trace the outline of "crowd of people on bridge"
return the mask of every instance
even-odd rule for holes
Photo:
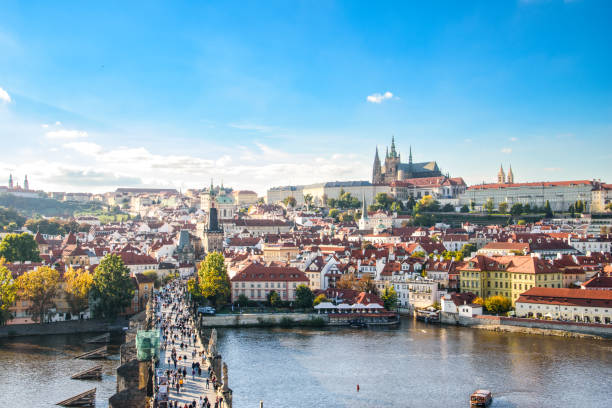
[[[202,377],[202,367],[207,365],[204,351],[198,346],[197,334],[187,306],[185,302],[185,284],[179,280],[174,280],[167,285],[158,293],[155,304],[162,306],[158,313],[157,324],[160,331],[160,348],[167,357],[160,361],[161,366],[166,363],[166,369],[162,369],[169,392],[167,400],[162,401],[156,396],[153,408],[223,408],[223,399],[215,394],[214,400],[206,394],[212,383],[213,390],[217,390],[219,384],[209,365],[204,373],[206,377]],[[184,402],[185,398],[181,398],[189,381],[191,381],[191,393],[196,389],[196,394],[203,394],[196,400]],[[191,374],[186,370],[191,363]],[[191,352],[187,349],[192,348]]]

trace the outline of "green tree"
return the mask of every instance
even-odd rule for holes
[[[396,201],[391,204],[390,209],[392,212],[396,212],[397,213],[401,211],[402,210],[401,205],[399,201]]]
[[[243,306],[247,306],[249,302],[249,301],[248,297],[244,294],[240,294],[237,299],[236,303]]]
[[[84,310],[87,308],[90,291],[93,284],[93,276],[89,271],[81,269],[76,270],[71,267],[64,275],[66,298],[71,310],[71,314],[77,314]]]
[[[313,302],[313,306],[316,306],[321,303],[325,302],[329,302],[329,301],[325,294],[322,293],[317,296],[316,297]]]
[[[339,217],[340,221],[345,223],[354,221],[354,216],[351,214],[347,212],[345,212],[339,215],[341,216]]]
[[[498,206],[498,209],[499,213],[503,214],[507,213],[508,207],[508,203],[504,202],[500,202]]]
[[[276,291],[272,290],[273,291],[270,291],[266,297],[268,302],[271,306],[274,306],[278,304],[281,300],[280,296]]]
[[[405,206],[405,209],[409,211],[413,211],[413,209],[416,203],[413,197],[411,195]]]
[[[336,209],[337,208],[332,208],[329,212],[329,217],[336,219],[337,219],[340,213],[340,210]]]
[[[295,198],[296,197],[291,196],[284,198],[283,203],[287,206],[293,208],[296,206],[297,202]]]
[[[306,204],[308,209],[310,209],[311,204],[312,206],[313,197],[310,193],[304,195],[304,201]]]
[[[11,317],[9,309],[15,301],[17,290],[17,284],[13,278],[11,272],[4,264],[4,260],[0,258],[0,326],[4,325]]]
[[[448,203],[441,208],[442,213],[443,212],[455,212],[455,208],[452,204]]]
[[[93,308],[93,314],[97,317],[103,317],[109,319],[114,319],[128,307],[134,295],[134,287],[130,275],[129,269],[125,266],[121,257],[115,254],[107,254],[101,261],[94,273],[92,290]]]
[[[608,203],[605,207],[605,210],[608,211],[612,211],[612,202]]]
[[[506,297],[499,295],[489,297],[485,301],[485,306],[488,311],[497,315],[505,313],[509,311],[512,307],[511,300]]]
[[[494,204],[492,199],[490,197],[485,203],[484,207],[485,209],[489,214],[493,212],[494,208]]]
[[[224,262],[224,258],[222,254],[218,252],[212,252],[207,255],[205,260],[200,265],[198,272],[202,295],[217,306],[221,306],[229,299],[230,293],[230,282]]]
[[[18,234],[12,233],[5,236],[3,240],[0,243],[0,258],[4,258],[8,262],[25,262],[27,261],[36,262],[40,261],[38,246],[31,234],[25,233]]]
[[[53,300],[57,294],[60,284],[59,280],[60,276],[58,271],[49,267],[43,266],[25,273],[20,276],[17,280],[17,284],[19,289],[19,298],[31,301],[31,306],[28,310],[31,314],[34,320],[42,323],[49,309],[55,305]]]
[[[461,251],[463,258],[468,258],[470,257],[472,252],[476,252],[477,251],[477,247],[476,245],[472,243],[467,243],[469,244],[464,244],[461,250]]]
[[[523,212],[523,207],[520,203],[516,203],[512,205],[510,209],[510,213],[514,216],[520,216]]]
[[[461,213],[469,213],[470,210],[469,209],[467,205],[463,205],[460,210]]]
[[[8,208],[0,207],[0,229],[4,231],[12,231],[24,225],[26,218],[20,215],[16,210],[12,208]]]
[[[470,201],[470,209],[472,212],[475,211],[475,203],[472,199],[472,201]]]
[[[568,209],[568,211],[569,211],[572,218],[575,216],[575,208],[574,204],[571,204]]]
[[[299,308],[313,308],[314,295],[310,288],[303,284],[298,286],[297,285],[295,296],[296,294],[296,303]]]
[[[384,289],[384,290],[381,296],[381,298],[383,301],[385,309],[390,310],[391,310],[397,307],[397,304],[398,296],[393,286],[389,286]]]
[[[161,285],[161,280],[157,272],[158,271],[152,270],[146,270],[148,271],[144,271],[143,274],[144,275],[153,279],[154,281],[154,286],[155,288],[159,288]]]
[[[384,210],[388,210],[393,202],[393,198],[389,195],[385,193],[377,193],[374,199],[374,202],[372,206],[374,210],[378,210],[380,209]]]
[[[546,200],[544,208],[544,210],[546,218],[552,218],[553,216],[553,212],[550,205],[549,200]]]

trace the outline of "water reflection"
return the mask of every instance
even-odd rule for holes
[[[436,327],[406,320],[399,329],[355,330],[351,329],[297,330],[269,329],[230,329],[220,331],[220,349],[230,368],[230,382],[237,408],[258,406],[260,399],[265,402],[264,406],[287,407],[327,406],[334,407],[467,407],[470,393],[479,388],[491,388],[495,398],[494,407],[607,407],[608,387],[602,379],[611,379],[612,358],[609,353],[609,342],[584,339],[573,339],[492,332],[455,327]],[[572,386],[579,379],[580,387]],[[358,383],[361,391],[355,391]]]

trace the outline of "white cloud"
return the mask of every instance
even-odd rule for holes
[[[0,87],[0,101],[5,101],[3,102],[9,103],[11,102],[11,98],[7,91]]]
[[[56,125],[61,126],[62,123],[60,121],[56,121],[55,124]]]
[[[513,153],[512,152],[512,148],[505,147],[501,149],[501,152],[507,154]]]
[[[383,94],[377,93],[375,93],[366,97],[368,98],[366,98],[368,102],[380,104],[381,103],[385,100],[393,98],[393,94],[388,91]]]
[[[70,142],[72,143],[67,143],[63,145],[63,147],[75,150],[80,153],[86,155],[95,155],[103,151],[102,146],[95,143],[89,142]]]
[[[509,139],[511,142],[515,142],[518,141],[518,138],[514,137],[512,137]]]
[[[275,127],[271,126],[264,125],[251,123],[231,123],[227,126],[234,128],[242,130],[252,131],[263,132],[268,132],[276,129]]]
[[[74,130],[63,129],[59,130],[46,132],[45,136],[49,139],[73,139],[84,138],[88,137],[88,133],[84,131]],[[56,122],[56,124],[58,123],[60,122]]]
[[[50,126],[47,124],[41,124],[41,127],[43,128],[47,128]]]

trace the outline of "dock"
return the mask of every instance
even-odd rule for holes
[[[102,376],[102,365],[98,365],[96,366],[88,369],[75,374],[71,376],[71,379],[96,379],[100,380]]]
[[[60,402],[55,405],[67,407],[91,407],[95,406],[96,387],[94,388]]]

